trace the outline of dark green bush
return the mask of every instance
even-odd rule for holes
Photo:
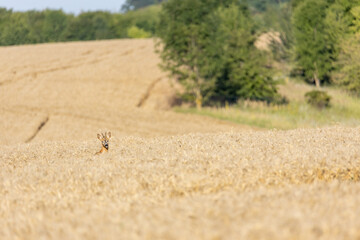
[[[307,92],[305,95],[305,96],[307,103],[319,109],[322,109],[330,107],[330,104],[331,96],[329,96],[326,92],[317,90],[312,90],[314,91]]]

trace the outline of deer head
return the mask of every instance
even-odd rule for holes
[[[97,138],[101,141],[102,147],[102,149],[96,154],[99,154],[105,151],[108,151],[109,147],[109,140],[111,137],[111,132],[106,132],[103,134],[104,133],[98,134],[97,133]]]

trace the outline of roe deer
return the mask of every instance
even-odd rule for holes
[[[96,155],[98,155],[104,152],[107,152],[109,147],[109,140],[111,137],[111,132],[105,132],[105,134],[101,133],[101,135],[99,134],[97,134],[97,138],[101,141],[102,147],[100,151],[95,154]]]

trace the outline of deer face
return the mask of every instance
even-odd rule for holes
[[[101,141],[103,148],[105,148],[107,151],[109,147],[109,140],[111,137],[111,132],[105,132],[105,134],[101,133],[101,135],[99,134],[97,134],[97,138]]]

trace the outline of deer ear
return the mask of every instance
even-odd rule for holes
[[[99,134],[97,134],[97,138],[101,141],[103,140],[102,136]]]
[[[107,136],[109,137],[107,138],[111,138],[111,132],[108,132]]]

